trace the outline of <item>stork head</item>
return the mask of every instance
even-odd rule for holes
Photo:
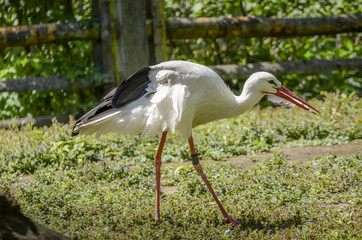
[[[245,84],[245,87],[249,89],[252,92],[257,92],[269,96],[268,100],[276,104],[281,105],[293,106],[297,105],[305,110],[315,114],[319,113],[319,111],[313,107],[304,100],[299,97],[291,91],[284,87],[282,85],[275,76],[267,72],[256,72],[251,75]]]

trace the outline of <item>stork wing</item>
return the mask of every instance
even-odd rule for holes
[[[268,95],[268,100],[274,104],[279,105],[287,106],[288,107],[293,107],[296,105],[292,103],[287,100],[275,95]]]
[[[119,108],[131,102],[136,100],[145,94],[147,86],[150,81],[148,77],[148,74],[151,69],[149,67],[145,67],[132,75],[127,79],[121,83],[104,97],[104,101],[78,119],[73,127],[73,135],[77,135],[77,126],[85,122],[89,119],[103,112],[112,108]]]
[[[119,84],[115,91],[111,91],[105,98],[112,98],[112,108],[119,108],[137,99],[145,94],[147,86],[150,81],[148,77],[148,74],[151,69],[149,67],[145,67],[132,75],[126,80]]]

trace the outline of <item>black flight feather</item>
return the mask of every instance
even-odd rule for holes
[[[148,77],[148,74],[151,69],[149,67],[145,67],[132,75],[126,80],[119,84],[112,98],[112,107],[117,108],[119,108],[137,99],[143,95],[147,86],[150,81]]]
[[[106,95],[103,99],[104,101],[94,108],[92,109],[77,120],[72,129],[72,136],[79,134],[75,128],[76,126],[85,122],[89,119],[103,112],[112,108],[119,108],[131,102],[136,100],[145,94],[147,86],[150,81],[148,77],[148,74],[152,68],[146,67],[131,75],[129,78],[122,82],[115,88]]]

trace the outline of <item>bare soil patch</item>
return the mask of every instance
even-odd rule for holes
[[[252,157],[243,155],[239,156],[232,157],[224,161],[231,162],[242,167],[244,169],[245,169],[255,164],[255,163],[263,161],[269,157],[273,156],[273,152],[284,153],[289,157],[291,163],[298,165],[306,163],[311,161],[319,156],[325,155],[329,153],[333,153],[338,156],[345,156],[362,151],[362,139],[358,139],[351,142],[347,144],[336,145],[332,146],[311,146],[289,147],[285,147],[272,150],[272,152],[259,153]]]
[[[327,203],[316,203],[317,206],[324,208],[346,208],[351,207],[351,204],[341,203],[337,204]]]

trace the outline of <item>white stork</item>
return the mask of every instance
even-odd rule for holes
[[[218,119],[235,117],[252,108],[265,95],[273,96],[268,99],[282,105],[296,105],[315,114],[319,112],[316,109],[287,89],[271,74],[266,72],[258,72],[251,75],[245,83],[241,96],[234,95],[217,73],[205,66],[199,64],[183,61],[168,61],[139,70],[105,96],[103,102],[80,118],[73,127],[73,135],[79,134],[94,134],[99,135],[113,132],[132,136],[138,134],[149,136],[163,133],[155,157],[156,187],[156,203],[155,220],[160,221],[159,205],[161,156],[167,132],[179,132],[183,138],[188,139],[191,152],[191,157],[193,165],[204,181],[227,221],[235,225],[239,224],[229,216],[218,199],[206,177],[198,160],[192,137],[192,128]]]

